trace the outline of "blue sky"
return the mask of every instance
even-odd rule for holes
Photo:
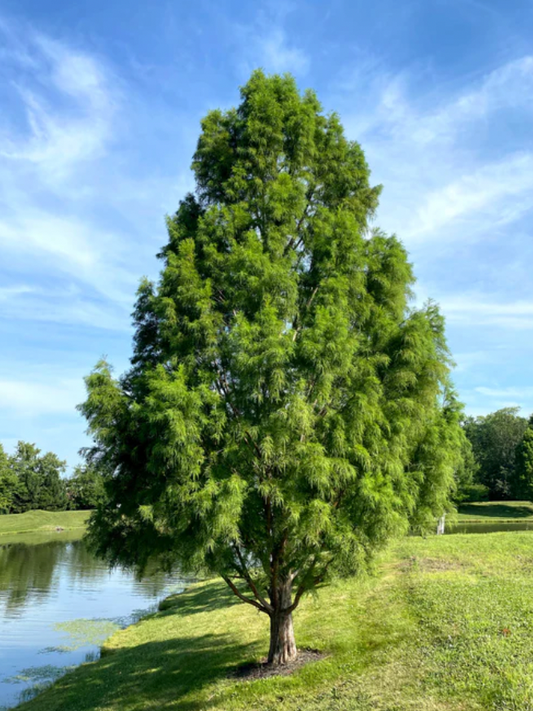
[[[528,416],[533,410],[533,283],[531,277],[533,254],[533,6],[529,0],[376,0],[372,3],[355,0],[272,2],[129,0],[0,0],[0,439],[10,451],[18,439],[30,440],[76,464],[78,447],[85,445],[84,423],[73,408],[84,398],[83,377],[103,354],[122,372],[127,367],[131,344],[130,314],[139,277],[158,275],[156,253],[165,241],[164,217],[193,185],[189,167],[203,115],[211,108],[235,105],[239,88],[254,68],[294,73],[301,87],[314,87],[326,110],[339,111],[349,136],[363,145],[376,182],[385,185],[376,224],[402,238],[414,261],[419,301],[431,296],[441,304],[456,365],[455,382],[468,413],[483,414],[507,405],[520,405]]]

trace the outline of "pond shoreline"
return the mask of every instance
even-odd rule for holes
[[[121,630],[157,608],[157,604],[180,585],[176,579],[158,572],[140,581],[131,572],[117,568],[110,570],[107,564],[94,556],[83,542],[84,528],[75,528],[61,532],[29,532],[0,537],[0,627],[2,634],[0,657],[0,708],[10,708],[41,691],[70,669],[96,657],[100,649],[113,632]]]

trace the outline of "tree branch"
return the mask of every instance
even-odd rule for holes
[[[301,218],[298,222],[296,228],[295,235],[287,244],[284,251],[284,255],[285,257],[295,244],[295,240],[300,230],[302,224],[304,220],[307,216],[307,212],[311,204],[312,194],[311,193]],[[298,247],[301,243],[303,238],[301,236],[298,240],[296,247]]]
[[[247,597],[241,593],[232,581],[228,576],[222,575],[222,577],[227,584],[235,595],[240,599],[245,602],[255,607],[260,611],[266,613],[264,614],[269,614],[267,610],[260,604],[254,600]]]
[[[314,289],[311,295],[305,305],[303,310],[304,312],[303,316],[305,317],[307,309],[308,309],[314,299],[319,288],[320,284],[318,284]],[[292,339],[294,343],[300,330],[303,324],[303,318],[300,318],[300,324],[294,331]]]
[[[272,612],[273,608],[272,607],[261,594],[257,588],[249,573],[245,561],[239,548],[236,544],[234,548],[238,556],[241,567],[242,574],[245,580],[255,597],[268,612]]]
[[[324,579],[328,569],[334,558],[330,559],[323,568],[320,574],[309,580],[310,575],[311,575],[316,565],[317,557],[315,556],[310,566],[297,590],[293,603],[284,611],[287,613],[291,613],[295,610],[299,603],[301,598],[305,591],[318,584]]]

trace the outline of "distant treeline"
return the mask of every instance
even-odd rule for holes
[[[457,501],[514,499],[533,500],[533,416],[528,419],[518,415],[519,408],[508,407],[485,416],[466,418],[463,426],[469,445],[465,449],[463,466],[457,477]]]
[[[34,444],[20,441],[13,456],[7,455],[0,443],[0,514],[19,513],[38,509],[51,511],[85,509],[93,509],[104,496],[103,478],[91,466],[77,466],[70,478],[64,478],[67,464],[51,452],[43,454]]]

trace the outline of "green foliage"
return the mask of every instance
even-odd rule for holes
[[[489,488],[483,484],[477,483],[468,483],[463,485],[456,495],[455,498],[456,502],[460,503],[465,502],[477,502],[488,501],[489,497]]]
[[[0,514],[8,513],[12,510],[17,489],[18,484],[18,480],[10,465],[10,459],[0,443]]]
[[[33,509],[37,509],[41,491],[42,481],[42,477],[39,468],[39,458],[40,450],[33,444],[19,441],[15,452],[11,459],[11,467],[17,478],[18,484],[15,494],[14,512],[19,513]]]
[[[86,379],[88,398],[81,408],[95,442],[87,457],[106,472],[106,502],[91,519],[90,535],[95,548],[109,559],[143,567],[151,556],[187,571],[202,568],[221,574],[238,595],[265,612],[292,611],[303,595],[334,573],[350,573],[360,568],[376,548],[411,525],[422,528],[445,510],[464,446],[460,410],[449,384],[449,362],[442,318],[433,302],[420,309],[409,308],[413,275],[404,248],[396,238],[368,227],[377,207],[380,188],[371,186],[369,170],[359,144],[347,140],[336,114],[325,115],[313,92],[300,95],[292,78],[254,73],[242,92],[242,102],[236,110],[211,112],[204,120],[193,164],[197,187],[196,196],[188,195],[168,223],[169,241],[160,254],[164,266],[158,285],[142,281],[135,313],[135,348],[131,370],[118,380],[104,361]],[[286,588],[296,593],[287,605]]]
[[[488,487],[490,497],[494,499],[509,498],[522,498],[526,494],[521,490],[522,484],[518,478],[516,467],[517,448],[521,442],[528,425],[527,419],[518,415],[519,407],[507,407],[485,416],[474,418],[468,418],[465,424],[465,432],[472,446],[475,459],[479,469],[477,474],[478,482]]]
[[[93,509],[104,500],[105,492],[103,475],[93,466],[77,466],[69,480],[63,477],[66,467],[66,462],[62,461],[53,453],[49,452],[43,455],[36,445],[20,441],[13,456],[7,456],[0,444],[0,513],[21,513],[34,510],[55,511],[62,511],[67,508],[76,509]]]
[[[461,460],[455,474],[455,489],[453,497],[455,502],[460,503],[464,501],[474,501],[485,500],[488,496],[488,488],[476,481],[479,469],[471,443],[463,429],[463,435],[461,449]]]
[[[37,508],[45,510],[54,511],[64,510],[67,505],[67,493],[65,480],[60,475],[65,472],[66,466],[66,462],[62,461],[54,454],[50,452],[40,458],[39,465],[39,469],[42,479],[39,501]]]
[[[101,473],[93,466],[77,466],[72,475],[67,482],[67,493],[69,501],[69,508],[74,509],[93,509],[103,502],[105,497],[104,479]]]
[[[0,514],[19,513],[39,509],[53,511],[65,510],[67,502],[65,481],[62,477],[67,465],[51,452],[41,455],[40,450],[33,444],[21,441],[17,445],[16,451],[12,456],[8,456],[0,444]]]
[[[10,458],[9,465],[17,480],[11,512],[18,513],[37,509],[50,510],[63,510],[66,506],[66,490],[65,483],[61,476],[66,468],[66,462],[60,460],[57,456],[51,452],[41,455],[39,449],[33,444],[20,441],[13,456]]]
[[[533,499],[533,415],[529,420],[528,425],[522,439],[517,448],[516,461],[516,488],[518,496],[528,499]]]

